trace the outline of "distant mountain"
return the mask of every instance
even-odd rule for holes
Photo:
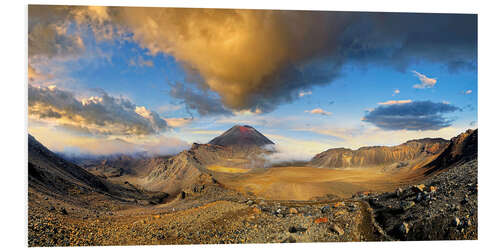
[[[249,126],[238,126],[238,124],[212,140],[207,144],[202,144],[194,143],[191,148],[167,159],[156,158],[156,166],[151,171],[147,177],[143,179],[143,185],[146,189],[150,190],[166,192],[170,194],[174,194],[200,184],[212,181],[212,177],[209,171],[205,167],[214,164],[228,166],[237,166],[245,168],[251,168],[255,165],[263,166],[263,161],[260,157],[271,152],[270,150],[261,148],[262,146],[275,144],[255,129]]]
[[[247,145],[254,146],[262,146],[271,144],[275,144],[274,143],[258,131],[252,127],[247,125],[241,126],[239,125],[235,125],[221,135],[211,140],[209,143],[210,144],[222,146],[249,146]]]
[[[439,154],[449,145],[450,141],[439,138],[426,138],[424,139],[412,140],[397,146],[380,146],[364,147],[354,150],[343,148],[338,148],[330,149],[314,156],[310,163],[313,167],[330,168],[368,167],[381,166],[386,166],[392,164],[396,164],[396,167],[403,167],[415,161],[422,160],[430,156]]]
[[[28,134],[28,174],[29,186],[45,192],[53,192],[61,194],[67,194],[72,190],[87,190],[107,192],[108,188],[105,182],[82,168],[60,157],[45,147],[32,136]]]

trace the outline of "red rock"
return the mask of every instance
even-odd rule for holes
[[[328,218],[324,217],[321,217],[314,220],[315,225],[316,224],[324,223],[328,222]]]

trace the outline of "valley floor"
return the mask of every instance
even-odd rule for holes
[[[230,181],[225,188],[218,184],[208,185],[202,189],[179,195],[159,204],[118,200],[96,193],[73,199],[64,199],[45,194],[30,188],[28,198],[28,246],[53,246],[183,244],[236,243],[316,242],[410,240],[477,239],[477,159],[451,168],[447,171],[421,181],[418,187],[380,179],[391,184],[373,192],[351,196],[356,190],[346,187],[343,195],[324,196],[313,201],[303,201],[310,196],[320,196],[313,192],[307,194],[301,199],[288,200],[285,194],[304,193],[301,188],[283,186],[279,189],[269,184],[296,178],[296,174],[315,174],[306,168],[297,168],[300,173],[287,171],[282,167],[259,174],[267,176],[258,184],[268,188],[260,193],[280,194],[280,200],[260,196],[258,191],[254,193],[232,191]],[[321,172],[315,180],[336,181],[335,191],[344,185],[340,175],[324,175],[323,170],[316,170]],[[252,180],[251,176],[241,183],[243,187]],[[362,185],[356,188],[368,190]],[[356,175],[361,179],[365,175]],[[394,191],[400,185],[400,190]]]

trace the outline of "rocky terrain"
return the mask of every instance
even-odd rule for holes
[[[413,140],[396,147],[376,147],[364,148],[352,153],[355,164],[347,169],[343,166],[319,168],[313,162],[337,163],[331,152],[316,158],[308,166],[262,169],[261,155],[273,153],[250,143],[243,147],[238,146],[239,126],[232,128],[228,136],[236,140],[220,138],[212,144],[194,144],[192,148],[171,157],[156,157],[142,162],[138,172],[126,171],[120,176],[99,176],[57,156],[30,136],[29,140],[28,239],[29,246],[67,246],[240,243],[273,243],[359,241],[473,239],[477,239],[477,130],[470,130],[448,141],[436,139]],[[274,187],[259,193],[252,189],[240,189],[242,184],[255,185],[247,180],[258,180],[258,187]],[[264,141],[256,129],[246,141]],[[389,164],[391,171],[376,164]],[[409,165],[392,167],[402,161]],[[362,162],[368,164],[353,168]],[[134,170],[133,163],[127,167]],[[217,145],[227,143],[236,145]]]

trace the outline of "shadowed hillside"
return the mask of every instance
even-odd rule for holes
[[[32,187],[43,190],[46,192],[67,193],[70,189],[77,188],[77,189],[82,188],[104,192],[108,191],[107,185],[100,179],[80,167],[61,158],[49,150],[35,139],[32,135],[28,135],[28,171],[29,185]]]

